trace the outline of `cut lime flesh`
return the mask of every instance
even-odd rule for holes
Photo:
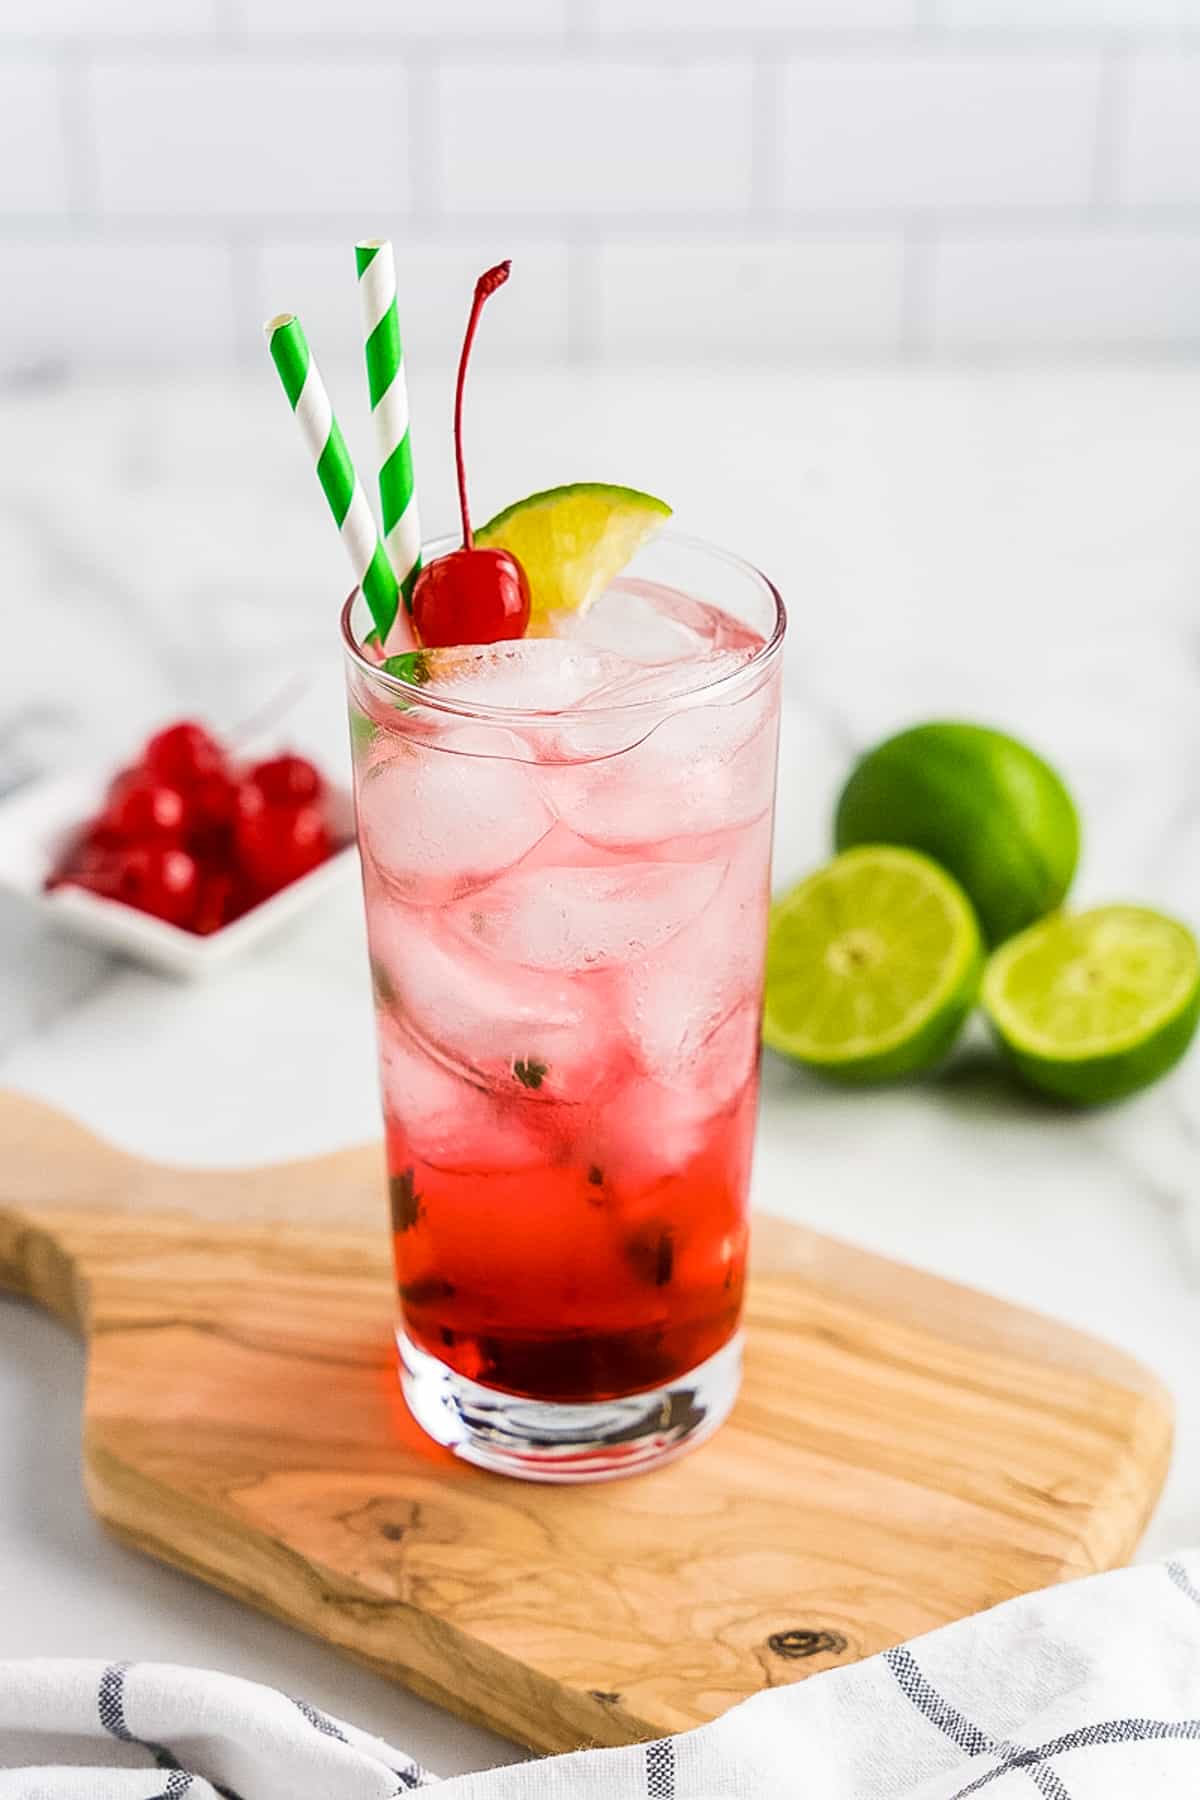
[[[824,1074],[852,1083],[897,1079],[933,1065],[950,1048],[974,1002],[982,960],[982,943],[975,915],[957,883],[928,858],[906,849],[869,845],[845,853],[789,891],[772,908],[767,957],[764,1037],[770,1047]]]
[[[1148,1085],[1178,1061],[1192,1040],[1200,1014],[1200,954],[1191,931],[1174,919],[1142,907],[1115,904],[1073,916],[1057,915],[1014,937],[991,957],[985,976],[981,998],[997,1035],[1021,1073],[1039,1090],[1083,1105],[1120,1099]]]
[[[548,630],[554,613],[578,611],[605,589],[641,546],[671,516],[668,504],[636,489],[599,483],[577,483],[533,494],[502,511],[474,534],[477,545],[507,549],[522,564],[531,587],[530,635]]]

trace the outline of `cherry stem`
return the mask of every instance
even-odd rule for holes
[[[511,260],[505,260],[482,274],[476,284],[459,363],[455,399],[454,426],[457,477],[464,548],[474,548],[473,534],[469,518],[462,439],[462,409],[466,370],[480,314],[484,303],[508,278],[511,268]]]

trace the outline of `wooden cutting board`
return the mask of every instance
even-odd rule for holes
[[[707,1446],[662,1471],[612,1484],[564,1489],[520,1484],[470,1469],[428,1443],[408,1418],[395,1380],[389,1252],[378,1148],[241,1172],[193,1172],[151,1165],[114,1150],[45,1106],[0,1094],[0,1283],[33,1297],[86,1334],[90,1363],[83,1425],[87,1489],[97,1513],[126,1541],[302,1628],[461,1714],[542,1750],[621,1743],[702,1723],[751,1693],[839,1665],[1029,1589],[1122,1563],[1132,1551],[1162,1484],[1169,1457],[1171,1406],[1160,1384],[1126,1355],[1053,1322],[777,1220],[758,1221],[744,1393],[732,1419]]]

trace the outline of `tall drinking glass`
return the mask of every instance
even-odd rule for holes
[[[343,615],[367,922],[377,1015],[397,1279],[402,1383],[413,1415],[434,1439],[484,1467],[539,1480],[595,1479],[641,1469],[696,1442],[720,1424],[737,1394],[778,722],[783,605],[769,581],[735,556],[667,532],[643,549],[602,600],[603,645],[592,654],[557,645],[538,689],[524,650],[499,647],[490,677],[442,687],[417,653],[407,681],[385,674],[362,647],[371,622],[357,594]],[[634,675],[595,684],[613,654],[633,652]]]

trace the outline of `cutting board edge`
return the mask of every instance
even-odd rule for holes
[[[73,1252],[61,1216],[52,1210],[32,1212],[22,1208],[0,1205],[0,1292],[8,1292],[42,1307],[87,1340],[90,1281]]]
[[[471,1723],[497,1732],[530,1749],[550,1754],[585,1747],[621,1747],[662,1736],[662,1727],[567,1684],[470,1637],[439,1615],[362,1590],[351,1591],[345,1575],[300,1556],[241,1521],[237,1541],[243,1551],[249,1542],[292,1578],[284,1584],[292,1605],[282,1597],[279,1583],[255,1587],[236,1577],[220,1554],[222,1536],[228,1538],[229,1515],[199,1506],[191,1495],[185,1502],[199,1529],[193,1554],[146,1528],[136,1498],[143,1486],[148,1510],[154,1500],[169,1499],[169,1517],[178,1524],[180,1495],[105,1447],[85,1424],[83,1455],[84,1484],[89,1506],[106,1531],[123,1544],[284,1623]],[[451,1688],[401,1653],[415,1630],[419,1640],[430,1639],[446,1667],[455,1669],[456,1686]],[[391,1654],[354,1639],[355,1609],[374,1621],[397,1620],[397,1641]],[[317,1580],[323,1584],[325,1616],[319,1624],[303,1601]],[[528,1703],[514,1709],[510,1704],[514,1690]],[[680,1729],[705,1722],[681,1720]],[[339,1629],[327,1629],[331,1614]],[[490,1659],[491,1667],[480,1667],[481,1657]]]
[[[470,1636],[437,1614],[351,1586],[344,1572],[321,1566],[239,1520],[236,1542],[243,1556],[247,1543],[255,1543],[276,1570],[288,1569],[289,1579],[253,1586],[230,1571],[220,1546],[231,1537],[229,1515],[206,1507],[127,1462],[103,1444],[85,1417],[83,1466],[86,1495],[96,1519],[117,1541],[327,1645],[335,1652],[462,1718],[542,1754],[561,1754],[584,1748],[622,1747],[712,1723],[711,1718],[678,1716],[653,1722],[536,1668]],[[1164,1459],[1153,1491],[1141,1506],[1125,1507],[1126,1529],[1106,1533],[1107,1549],[1076,1540],[1075,1552],[1046,1565],[1040,1586],[1049,1587],[1125,1566],[1158,1499],[1167,1467]],[[150,1514],[157,1500],[176,1525],[181,1497],[196,1521],[199,1536],[191,1552],[149,1530],[128,1497],[143,1485]],[[454,1686],[448,1685],[405,1654],[414,1626],[419,1640],[434,1648],[434,1662],[454,1671]],[[372,1619],[376,1641],[395,1625],[392,1648],[365,1642],[355,1614]],[[310,1595],[315,1581],[322,1584],[321,1618],[315,1617]],[[898,1635],[868,1652],[875,1655],[904,1639]],[[958,1615],[946,1616],[932,1631],[956,1623]],[[990,1603],[1001,1604],[1027,1590],[1019,1589]],[[1169,1423],[1161,1453],[1170,1456]]]

